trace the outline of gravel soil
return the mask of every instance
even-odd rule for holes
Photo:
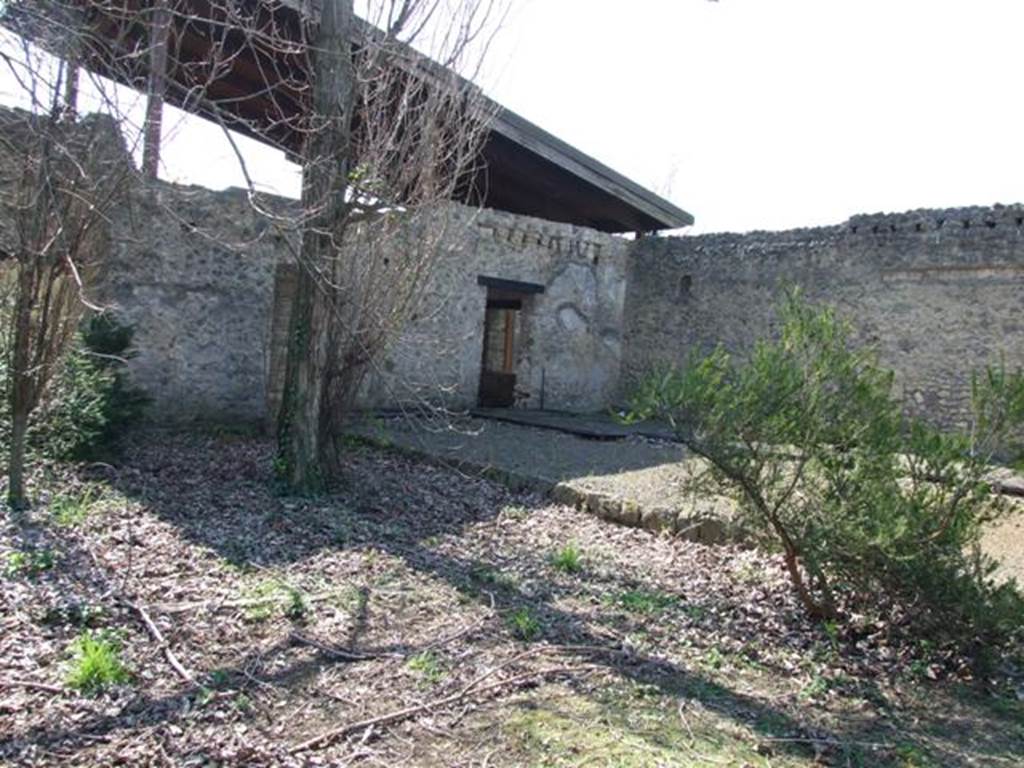
[[[353,448],[336,492],[314,500],[281,496],[271,477],[272,446],[264,440],[202,435],[152,435],[135,443],[121,466],[41,467],[32,481],[37,502],[29,514],[5,514],[0,532],[0,765],[37,766],[154,765],[193,766],[466,766],[625,765],[629,766],[1018,765],[1024,752],[1024,694],[1019,670],[1008,657],[989,678],[976,679],[961,658],[937,648],[902,641],[897,623],[856,621],[839,628],[812,624],[799,612],[777,559],[730,546],[711,547],[608,524],[535,495],[519,494],[486,480],[382,450]],[[114,640],[128,680],[85,693],[69,686],[70,646],[86,631]]]

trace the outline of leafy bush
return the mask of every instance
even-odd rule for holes
[[[32,415],[29,430],[29,447],[34,454],[61,459],[86,460],[108,458],[115,453],[119,437],[141,417],[148,400],[140,390],[130,386],[124,365],[132,355],[132,329],[106,314],[93,316],[83,323],[77,342],[67,355],[58,374],[54,377],[41,405]],[[9,401],[6,395],[8,384],[8,370],[6,364],[0,368],[0,388],[5,393],[0,407],[0,446],[6,453],[10,428]],[[7,350],[0,350],[6,359]]]
[[[68,669],[67,682],[69,686],[88,694],[96,693],[109,686],[127,681],[130,676],[120,657],[120,644],[114,636],[107,632],[95,632],[87,630],[77,637],[70,646],[71,661]]]
[[[1024,375],[996,367],[974,378],[974,425],[969,433],[944,433],[904,417],[892,391],[892,374],[879,366],[872,351],[852,345],[850,328],[828,308],[814,308],[792,292],[780,306],[781,332],[777,340],[759,340],[746,360],[738,361],[722,348],[691,359],[684,367],[654,373],[642,383],[633,399],[633,418],[665,418],[692,452],[707,460],[709,471],[700,475],[694,489],[731,492],[741,504],[742,525],[757,539],[782,551],[789,576],[802,605],[816,618],[835,618],[840,612],[837,595],[879,615],[895,611],[912,618],[917,632],[939,632],[958,642],[984,645],[1019,629],[1024,611],[1014,584],[997,584],[991,579],[995,564],[980,551],[981,528],[1006,510],[985,481],[992,457],[1009,444],[1024,422]]]

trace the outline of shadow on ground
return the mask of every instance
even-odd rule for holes
[[[549,502],[536,495],[517,495],[486,480],[440,468],[427,468],[400,456],[354,447],[337,492],[325,498],[303,499],[277,495],[270,473],[271,446],[258,441],[176,435],[137,445],[126,464],[113,472],[99,470],[114,487],[176,530],[190,543],[242,569],[285,570],[309,561],[324,563],[346,552],[380,552],[412,573],[453,587],[465,602],[506,618],[522,611],[536,619],[543,642],[577,648],[567,654],[581,663],[599,665],[619,679],[650,689],[671,702],[712,702],[715,710],[770,742],[773,754],[811,760],[824,744],[837,764],[873,764],[896,759],[891,752],[866,759],[862,745],[909,738],[886,730],[890,712],[848,718],[842,726],[822,730],[819,719],[795,715],[770,695],[741,689],[705,668],[683,665],[655,645],[629,642],[633,634],[657,630],[657,616],[636,617],[610,610],[601,615],[575,608],[598,599],[597,594],[639,594],[647,587],[640,571],[622,567],[598,570],[582,579],[553,575],[550,560],[551,531],[518,534],[517,521],[528,521],[539,511],[564,516],[563,537],[573,529],[603,525],[568,509],[553,513]],[[99,715],[78,721],[71,728],[40,726],[15,738],[39,744],[72,741],[82,745],[131,725],[145,711],[148,724],[177,721],[185,699],[197,693],[183,688],[157,698],[140,693],[117,716]],[[332,668],[354,663],[323,652],[291,660],[295,640],[288,634],[258,651],[259,661],[244,657],[219,670],[220,685],[257,678],[261,684],[302,685]],[[416,653],[418,642],[367,643],[365,612],[346,637],[331,637],[332,644],[368,655]],[[717,616],[751,611],[756,620],[762,607],[729,603],[728,590],[712,597],[690,594],[682,598]],[[771,617],[777,637],[812,638],[821,632],[808,626],[791,605]],[[752,642],[757,623],[740,623],[724,641],[739,648]],[[961,758],[935,742],[928,747],[944,765],[961,765]],[[500,620],[492,629],[509,645],[517,645]],[[764,664],[767,676],[792,674],[794,670]],[[994,760],[1007,748],[1004,740],[991,743]],[[629,530],[629,537],[649,535]]]

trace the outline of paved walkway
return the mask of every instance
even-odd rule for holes
[[[558,500],[615,522],[657,530],[669,530],[699,541],[714,542],[728,539],[734,504],[724,498],[693,497],[683,491],[697,464],[681,445],[672,441],[667,428],[653,423],[625,427],[609,416],[585,416],[548,412],[489,409],[475,411],[474,416],[441,423],[401,416],[379,416],[359,422],[356,432],[432,460],[455,466],[469,472],[486,474],[510,485],[549,493]],[[984,548],[1003,562],[1002,573],[1024,583],[1024,514],[1018,514],[986,533]],[[1016,495],[1024,495],[1024,480],[1005,472],[997,479]]]
[[[646,436],[670,437],[666,429],[657,425],[621,426],[609,416],[585,417],[551,413],[496,411],[479,411],[478,415],[440,424],[413,418],[383,416],[358,423],[357,433],[471,472],[488,474],[515,487],[531,488],[552,494],[557,499],[612,521],[659,530],[667,529],[701,541],[720,541],[726,536],[725,522],[732,517],[732,504],[724,499],[692,498],[682,491],[695,466],[680,444]]]

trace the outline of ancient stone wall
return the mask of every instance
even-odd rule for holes
[[[437,260],[412,312],[408,327],[373,369],[362,390],[361,406],[388,408],[414,406],[427,402],[462,409],[476,406],[481,369],[487,288],[477,282],[481,276],[543,285],[545,292],[525,298],[515,335],[515,367],[521,407],[584,411],[600,409],[612,400],[619,384],[626,264],[629,242],[597,231],[500,212],[449,205],[445,211],[445,232]],[[271,411],[280,400],[286,326],[294,289],[294,268],[286,264],[279,270],[273,325],[272,373],[270,377]]]
[[[612,400],[619,384],[628,241],[584,228],[490,210],[456,208],[449,246],[428,284],[417,317],[367,388],[378,402],[443,392],[450,403],[460,406],[475,406],[482,358],[483,321],[488,291],[477,282],[480,275],[543,285],[545,292],[528,297],[518,318],[515,366],[524,407],[587,411],[603,408]]]
[[[134,328],[137,356],[129,362],[133,378],[153,399],[149,417],[158,422],[260,422],[265,418],[267,357],[274,272],[279,258],[288,251],[283,234],[254,210],[241,190],[221,192],[157,182],[136,188],[114,224],[114,242],[102,292],[103,302]]]
[[[843,225],[801,230],[644,239],[638,242],[629,262],[622,391],[655,362],[680,362],[692,349],[707,349],[720,342],[735,352],[750,348],[753,339],[773,331],[773,304],[784,285],[802,286],[810,300],[831,305],[853,322],[860,340],[877,345],[883,362],[897,372],[897,384],[909,410],[946,426],[965,422],[968,413],[970,372],[1002,357],[1012,366],[1024,365],[1024,206],[998,207],[856,216]]]
[[[153,397],[152,418],[160,422],[265,422],[279,402],[289,315],[294,287],[293,247],[297,238],[255,211],[242,190],[217,191],[160,183],[136,189],[114,224],[114,242],[102,298],[134,330],[138,355],[130,363],[133,379]],[[594,411],[610,401],[618,387],[628,241],[585,229],[507,214],[451,205],[442,252],[404,333],[374,368],[359,401],[365,407],[393,407],[429,402],[465,409],[476,404],[482,356],[486,288],[477,283],[479,275],[542,284],[546,292],[529,298],[520,314],[516,367],[525,406]],[[287,202],[271,199],[263,203],[278,211]]]

